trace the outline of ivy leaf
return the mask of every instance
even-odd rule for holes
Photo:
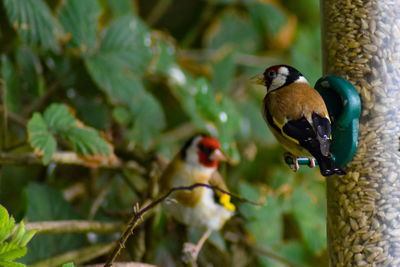
[[[55,138],[50,133],[45,121],[42,116],[42,115],[38,113],[34,113],[32,118],[28,121],[28,134],[30,143],[34,149],[35,153],[39,156],[43,156],[42,160],[45,164],[49,163],[52,156],[56,150],[57,146]]]
[[[71,0],[63,2],[66,4],[60,8],[59,15],[59,19],[66,32],[70,35],[69,43],[72,47],[77,48],[80,53],[83,54],[91,53],[95,48],[98,40],[97,23],[101,10],[97,0],[87,0],[83,1],[79,0]]]
[[[58,23],[52,15],[50,9],[43,0],[3,0],[7,12],[10,24],[16,29],[19,35],[24,42],[31,45],[37,45],[46,49],[57,50],[59,49],[59,44],[57,39],[57,35],[61,35],[61,29]]]

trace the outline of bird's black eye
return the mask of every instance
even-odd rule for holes
[[[204,146],[203,144],[199,144],[198,146],[199,150],[203,152],[205,155],[209,156],[213,151],[213,149],[209,147]]]
[[[271,70],[267,73],[268,75],[268,77],[273,78],[277,77],[276,76],[276,72],[272,70]]]

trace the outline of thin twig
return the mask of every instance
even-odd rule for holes
[[[51,87],[49,87],[46,91],[41,97],[36,99],[35,101],[28,106],[24,112],[25,115],[26,113],[29,117],[35,110],[37,110],[60,88],[62,83],[67,77],[71,75],[73,71],[71,70],[62,75],[58,80],[53,83]]]
[[[199,35],[201,33],[204,31],[204,28],[213,18],[214,15],[215,17],[216,5],[211,4],[208,4],[202,12],[199,19],[198,18],[197,22],[185,36],[182,42],[182,47],[189,47],[196,39]]]
[[[158,266],[150,264],[137,262],[118,262],[117,264],[116,262],[114,267],[158,267]],[[94,264],[92,265],[84,265],[84,267],[101,267],[105,264]]]
[[[146,212],[152,209],[159,204],[169,197],[172,193],[176,191],[187,190],[192,190],[198,187],[205,187],[210,189],[219,191],[232,197],[236,199],[241,202],[249,203],[255,205],[263,205],[240,196],[231,193],[218,187],[207,184],[197,183],[190,186],[185,186],[175,187],[170,190],[164,195],[142,208],[140,209],[138,203],[134,208],[134,212],[125,230],[122,234],[117,244],[113,250],[104,266],[105,267],[111,267],[116,259],[123,249],[128,238],[132,235],[134,230],[139,223]]]
[[[33,153],[10,153],[0,152],[0,165],[27,165],[36,164],[43,165],[42,161]],[[52,155],[51,161],[58,164],[65,164],[76,165],[87,166],[87,162],[77,154],[73,152],[57,152]],[[96,166],[101,168],[118,169],[126,168],[129,169],[134,170],[142,174],[147,171],[135,161],[131,161],[123,162],[119,160],[113,163],[103,162],[97,164]]]
[[[109,177],[108,177],[109,179],[107,181],[105,186],[103,186],[103,187],[98,195],[95,200],[94,200],[89,212],[88,219],[91,220],[94,218],[98,209],[101,205],[104,200],[111,189],[114,180]]]
[[[172,3],[172,0],[159,0],[154,6],[151,11],[149,15],[147,16],[146,21],[149,26],[152,26],[156,24],[163,15],[168,9]]]
[[[122,230],[124,224],[121,222],[103,222],[95,221],[73,220],[68,220],[66,221],[53,221],[31,222],[25,224],[25,230],[36,230],[38,234],[48,234],[71,233],[87,233],[91,232],[105,234],[118,232]],[[19,223],[14,228],[15,231],[18,227]]]
[[[49,267],[56,266],[60,266],[67,262],[73,261],[76,266],[79,264],[90,261],[100,256],[107,254],[114,246],[114,242],[107,244],[98,244],[90,246],[67,252],[39,262],[34,263],[29,265],[31,267],[40,267],[45,266]]]
[[[26,127],[27,123],[27,120],[26,120],[21,116],[8,110],[7,110],[7,114],[9,119],[13,121],[23,127]],[[3,112],[7,109],[6,108],[2,105],[0,105],[0,111]]]
[[[2,93],[3,117],[3,126],[2,143],[0,147],[1,150],[5,150],[7,146],[7,142],[8,122],[8,118],[7,99],[7,88],[6,84],[3,79],[0,79],[0,85],[2,89]]]

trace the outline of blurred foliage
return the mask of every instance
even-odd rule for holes
[[[14,218],[8,214],[8,211],[0,204],[0,265],[6,267],[22,267],[27,265],[16,262],[13,260],[23,257],[27,252],[27,243],[31,240],[34,235],[36,231],[32,230],[28,231],[25,231],[23,222],[20,223],[16,231],[14,233],[15,222]]]
[[[11,113],[7,124],[0,124],[1,151],[18,152],[34,151],[44,162],[44,166],[22,166],[2,165],[0,172],[0,201],[15,218],[34,221],[82,219],[111,221],[127,220],[133,204],[157,196],[153,173],[159,173],[156,157],[171,159],[185,140],[195,132],[202,131],[218,137],[230,162],[221,168],[230,190],[265,205],[260,206],[238,203],[238,215],[229,221],[221,232],[213,234],[200,254],[199,265],[230,266],[284,266],[288,264],[262,250],[267,250],[296,265],[309,266],[327,266],[325,219],[325,184],[318,172],[304,167],[295,175],[282,161],[282,147],[277,144],[262,119],[259,109],[266,88],[251,84],[250,77],[260,73],[269,65],[282,63],[295,66],[314,84],[321,74],[319,11],[318,1],[276,0],[211,0],[205,1],[165,0],[1,0],[0,5],[0,67],[2,108]],[[183,227],[169,219],[160,211],[150,219],[146,220],[119,260],[145,262],[166,266],[181,266],[180,256],[183,242],[199,238],[195,230],[185,231]],[[30,264],[93,244],[112,242],[116,235],[73,234],[37,235],[28,245],[28,254],[19,262]],[[50,158],[55,152],[72,150],[89,161],[135,160],[145,169],[145,173],[122,169],[106,170],[52,163]],[[104,262],[105,257],[98,257],[90,263]]]

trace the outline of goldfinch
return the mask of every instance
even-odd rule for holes
[[[273,134],[285,149],[289,151],[288,155],[293,159],[295,171],[299,168],[297,157],[310,157],[310,168],[315,166],[313,158],[317,160],[322,176],[329,176],[334,174],[343,175],[346,173],[335,164],[330,153],[331,131],[331,123],[329,115],[323,99],[315,89],[313,89],[303,75],[293,67],[285,65],[276,65],[267,68],[262,75],[258,76],[257,83],[265,85],[267,89],[267,93],[262,103],[261,110],[263,117]]]
[[[235,206],[230,201],[230,196],[219,191],[214,192],[212,189],[204,187],[198,187],[192,190],[182,191],[176,191],[163,203],[163,207],[169,215],[183,224],[206,229],[206,231],[200,240],[196,245],[188,243],[184,243],[184,253],[189,256],[191,261],[196,261],[199,252],[203,244],[213,230],[219,230],[224,224],[233,214],[235,210]],[[220,161],[226,160],[220,149],[220,144],[218,140],[205,135],[198,135],[189,139],[167,167],[161,176],[159,182],[161,193],[167,193],[172,187],[189,186],[198,183],[203,183],[211,185],[215,185],[222,189],[227,191],[227,188],[222,178],[217,171],[217,167]]]

